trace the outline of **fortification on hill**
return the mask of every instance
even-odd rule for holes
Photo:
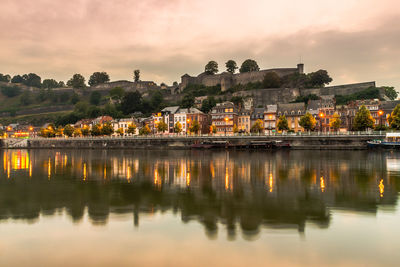
[[[271,72],[275,72],[278,76],[282,77],[290,74],[297,73],[304,74],[304,64],[299,63],[296,68],[278,68],[262,70],[258,71],[241,73],[233,74],[228,72],[224,72],[220,74],[211,75],[204,73],[202,73],[196,77],[186,74],[181,77],[181,82],[179,86],[181,92],[187,85],[192,84],[199,84],[207,86],[215,86],[219,84],[221,85],[221,90],[225,91],[233,86],[240,84],[244,85],[251,82],[259,82],[263,81],[265,74]]]

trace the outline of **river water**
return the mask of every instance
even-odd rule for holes
[[[0,150],[0,266],[268,266],[331,266],[398,266],[400,261],[400,213],[398,207],[400,184],[400,152],[343,151],[290,151],[262,152],[235,151],[77,150]]]

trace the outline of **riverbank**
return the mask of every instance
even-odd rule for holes
[[[160,136],[156,137],[99,137],[77,138],[55,138],[51,139],[45,138],[21,139],[15,139],[9,138],[0,140],[0,148],[4,149],[23,148],[35,149],[52,148],[63,149],[61,148],[76,149],[191,149],[193,144],[199,144],[203,142],[226,142],[233,146],[244,146],[253,142],[273,142],[278,141],[284,143],[289,144],[291,149],[339,150],[352,150],[367,149],[367,141],[384,138],[384,134],[371,134],[369,135],[305,135],[299,136],[295,135],[275,136],[192,136],[188,137],[182,136],[164,137]]]

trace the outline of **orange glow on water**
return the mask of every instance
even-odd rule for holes
[[[322,192],[324,192],[325,188],[325,182],[323,177],[321,175],[320,182],[320,187]]]
[[[384,193],[384,188],[383,179],[381,179],[379,185],[380,198],[381,197],[383,197]]]

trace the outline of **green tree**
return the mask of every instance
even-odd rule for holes
[[[308,111],[305,115],[300,118],[299,125],[305,129],[306,131],[310,131],[314,130],[316,124],[316,120]]]
[[[100,104],[101,98],[101,93],[97,91],[93,91],[90,96],[90,102],[92,105],[96,105],[96,106]]]
[[[0,82],[4,82],[8,83],[12,80],[11,79],[10,75],[6,74],[6,75],[0,73]]]
[[[156,111],[160,110],[160,106],[162,105],[163,101],[163,97],[160,91],[157,91],[153,93],[150,100],[150,103],[154,111]]]
[[[251,128],[250,131],[254,133],[262,133],[264,129],[263,121],[260,119],[259,118]]]
[[[134,80],[135,82],[139,82],[140,80],[140,71],[141,70],[138,69],[134,70]]]
[[[76,103],[74,107],[74,112],[75,112],[83,116],[87,116],[86,115],[88,112],[89,108],[89,104],[87,102],[81,101],[77,103]]]
[[[205,69],[205,73],[211,75],[218,73],[218,63],[215,61],[210,61],[206,64]]]
[[[25,80],[24,79],[21,75],[16,75],[12,77],[11,82],[12,83],[24,83]]]
[[[71,98],[70,102],[75,105],[77,103],[80,101],[80,98],[78,94],[74,92],[71,97]]]
[[[139,131],[139,135],[147,135],[151,133],[151,131],[148,125],[146,123],[146,125],[142,127]]]
[[[310,73],[307,75],[309,80],[309,85],[312,87],[323,87],[331,82],[332,82],[332,78],[331,78],[326,70],[318,70],[318,71]]]
[[[41,87],[45,89],[50,89],[57,88],[59,87],[59,83],[56,80],[52,79],[45,79],[44,81],[43,79],[42,85]]]
[[[210,133],[215,134],[217,133],[217,128],[213,123],[210,127]]]
[[[124,134],[124,132],[123,128],[118,128],[116,131],[117,134],[121,136],[125,135]]]
[[[264,77],[263,82],[263,87],[266,88],[279,88],[281,85],[281,80],[279,76],[276,72],[272,71],[273,72],[267,72]]]
[[[205,113],[209,113],[209,112],[212,108],[216,106],[216,99],[215,101],[214,97],[210,96],[208,97],[206,97],[208,98],[202,101],[201,111]]]
[[[33,100],[32,97],[32,93],[29,91],[25,91],[20,97],[20,103],[25,106],[32,104]]]
[[[101,134],[104,135],[109,136],[113,134],[114,133],[114,129],[112,125],[110,125],[112,124],[108,122],[104,124],[101,128]]]
[[[133,113],[142,109],[142,95],[137,91],[133,92],[130,92],[126,93],[121,102],[121,110],[124,114],[128,115],[127,114]]]
[[[177,121],[174,126],[174,132],[178,134],[182,132],[182,124],[178,121]]]
[[[2,94],[10,98],[19,95],[21,93],[21,89],[17,86],[10,85],[2,85],[0,86],[1,92]]]
[[[89,127],[85,126],[81,129],[81,132],[82,136],[89,136],[90,132]]]
[[[396,130],[400,130],[400,104],[398,104],[394,109],[390,115],[388,119],[388,120],[390,127],[391,128]]]
[[[246,59],[242,64],[239,70],[240,73],[250,72],[255,71],[259,71],[259,67],[256,61],[251,59]]]
[[[84,89],[86,88],[85,79],[81,74],[74,74],[72,78],[69,81],[68,79],[67,85],[76,89]]]
[[[78,128],[74,128],[73,136],[75,137],[79,137],[83,135],[82,132],[82,130]],[[88,131],[87,131],[88,133],[90,132]]]
[[[132,123],[133,124],[129,124],[127,131],[128,134],[135,134],[136,132],[137,125],[136,127],[136,125]]]
[[[239,130],[236,124],[234,124],[233,129],[233,133],[238,133],[239,131]]]
[[[371,115],[369,110],[363,105],[359,108],[359,109],[355,116],[354,121],[354,126],[353,124],[354,129],[359,131],[363,131],[369,128],[373,128],[374,124],[374,120]]]
[[[287,119],[285,115],[281,116],[280,116],[277,123],[277,129],[280,131],[288,131],[289,129],[289,127]]]
[[[234,105],[238,106],[242,106],[243,107],[244,102],[243,97],[239,96],[234,96],[231,98],[231,102],[235,104]]]
[[[194,103],[195,103],[195,99],[193,95],[189,94],[188,94],[184,96],[181,102],[181,105],[179,105],[183,108],[189,108],[193,107]]]
[[[162,120],[157,124],[157,128],[158,132],[164,133],[162,132],[164,132],[168,129],[168,125]]]
[[[123,97],[125,94],[125,90],[121,87],[115,87],[111,89],[109,93],[110,97],[114,100],[116,100],[120,101]]]
[[[64,135],[65,135],[69,137],[71,137],[73,134],[75,130],[73,126],[72,128],[72,126],[68,124],[68,125],[65,126],[63,131]]]
[[[193,133],[198,134],[200,130],[200,125],[198,121],[196,120],[194,120],[189,128],[189,131]]]
[[[398,96],[398,92],[393,88],[395,87],[383,87],[385,90],[385,95],[391,100],[395,100]]]
[[[97,124],[96,124],[92,126],[91,133],[92,136],[100,136],[102,133],[101,125]],[[83,131],[82,132],[83,134]]]
[[[110,79],[109,75],[105,72],[94,72],[90,77],[88,83],[91,86],[96,86],[96,85],[105,83],[110,81]]]
[[[331,125],[329,126],[335,130],[333,131],[337,131],[340,127],[342,122],[339,115],[340,114],[334,113],[333,117],[330,121],[329,125]]]
[[[238,69],[237,63],[233,60],[228,60],[225,64],[227,72],[229,72],[233,74],[234,72],[235,74],[236,69]]]
[[[41,86],[41,77],[34,73],[28,73],[30,74],[25,74],[21,77],[25,80],[23,82],[25,85],[40,88]]]

